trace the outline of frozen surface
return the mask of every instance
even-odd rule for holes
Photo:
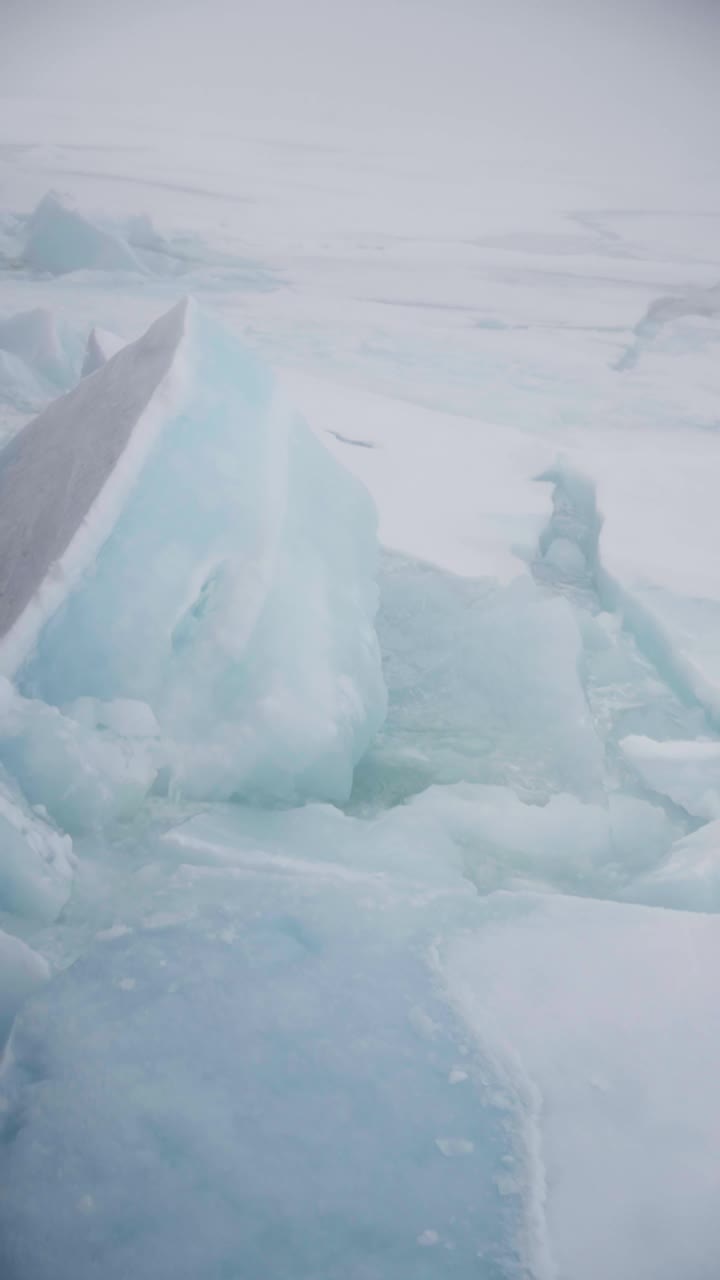
[[[694,817],[708,820],[720,817],[720,741],[657,741],[639,736],[631,736],[622,740],[620,745],[624,755],[649,787],[660,794],[664,794]]]
[[[501,1190],[496,1179],[518,1157],[500,1080],[493,1100],[494,1065],[474,1059],[465,1030],[435,987],[426,956],[438,918],[462,914],[474,899],[452,876],[425,888],[404,871],[353,870],[317,856],[311,812],[305,817],[261,815],[246,829],[243,815],[191,822],[145,853],[146,870],[118,885],[112,904],[104,897],[85,905],[97,922],[113,912],[83,956],[26,1009],[15,1030],[12,1062],[1,1079],[6,1111],[0,1165],[4,1193],[0,1206],[0,1257],[7,1277],[55,1275],[58,1255],[76,1280],[94,1276],[216,1276],[242,1271],[271,1277],[474,1276],[480,1262],[486,1276],[526,1275],[535,1253],[524,1186]],[[282,839],[282,858],[261,834],[264,818]]]
[[[666,859],[651,871],[630,885],[627,896],[630,900],[705,912],[720,912],[720,824],[717,820],[708,823],[675,844]]]
[[[42,806],[68,833],[103,828],[120,819],[128,819],[136,813],[156,779],[164,757],[161,750],[158,725],[148,705],[120,699],[106,704],[91,698],[80,699],[62,711],[42,701],[19,697],[4,681],[4,703],[0,729],[0,758],[18,781],[31,803]]]
[[[487,924],[480,935],[451,944],[444,966],[454,1005],[475,1029],[479,1044],[504,1064],[529,1099],[527,1118],[541,1145],[549,1225],[558,1275],[592,1280],[676,1280],[679,1275],[710,1279],[720,1250],[720,1227],[714,1213],[716,1152],[720,1134],[720,1113],[713,1086],[720,1064],[720,1032],[706,1013],[718,995],[720,923],[716,917],[569,899],[502,896],[487,903]]]
[[[4,770],[0,776],[0,918],[20,917],[43,921],[55,919],[70,895],[74,861],[70,837],[55,830],[41,814],[32,810],[12,778]]]
[[[551,3],[534,29],[503,8],[504,57],[486,5],[456,6],[428,38],[434,5],[382,7],[376,41],[370,0],[355,41],[349,12],[286,11],[282,50],[274,27],[262,58],[244,9],[242,39],[222,41],[207,15],[181,69],[182,102],[127,102],[127,66],[159,87],[157,48],[169,51],[190,9],[142,16],[158,39],[135,39],[129,3],[105,44],[134,40],[111,114],[81,102],[3,101],[0,113],[0,324],[0,426],[4,438],[79,379],[90,336],[86,382],[43,414],[36,458],[42,485],[5,485],[0,553],[14,564],[0,603],[28,624],[3,669],[17,680],[0,698],[2,928],[34,949],[50,978],[22,1007],[0,1069],[0,1272],[11,1280],[112,1277],[347,1280],[714,1280],[720,1271],[717,1219],[717,747],[720,724],[720,597],[718,571],[720,189],[715,150],[695,156],[699,128],[717,119],[716,87],[700,102],[701,59],[717,85],[715,48],[697,14],[637,14],[637,44],[620,38],[620,4],[602,12],[590,59],[576,61],[573,34],[593,6],[554,27]],[[204,39],[214,86],[221,52],[247,112],[192,94]],[[533,117],[556,108],[552,157],[532,146],[518,156],[524,106]],[[623,103],[602,51],[626,60],[633,91]],[[319,77],[332,78],[333,111],[307,117]],[[294,73],[303,79],[295,110],[267,96]],[[373,516],[348,471],[371,492],[383,554],[375,565]],[[683,76],[699,89],[693,127],[683,112]],[[255,59],[265,95],[237,72],[243,57]],[[352,56],[327,57],[334,19]],[[427,54],[414,94],[401,65]],[[486,98],[479,113],[462,96],[463,76]],[[87,71],[87,29],[68,52]],[[311,424],[314,442],[286,407],[285,394]],[[357,118],[342,119],[356,73]],[[383,714],[376,645],[389,695]],[[548,74],[565,49],[567,76]],[[395,97],[382,99],[385,63]],[[597,119],[586,109],[595,76]]]
[[[17,1012],[27,998],[32,993],[48,979],[50,971],[46,961],[21,940],[0,930],[0,1054],[4,1049]]]
[[[548,596],[524,576],[506,587],[491,579],[478,582],[441,573],[435,567],[389,556],[383,563],[381,607],[378,623],[389,691],[389,718],[357,776],[358,791],[381,784],[387,801],[435,782],[473,781],[512,784],[525,795],[540,799],[558,791],[570,791],[586,799],[597,798],[603,789],[604,747],[594,726],[580,678],[582,638],[576,617],[565,600]]]

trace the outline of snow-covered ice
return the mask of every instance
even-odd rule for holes
[[[647,1280],[677,1280],[677,1276],[710,1277],[720,1248],[720,1228],[713,1210],[716,1194],[716,1155],[720,1132],[720,1113],[708,1100],[720,1065],[720,1033],[708,1012],[718,995],[719,918],[565,898],[503,897],[488,899],[486,927],[451,945],[444,963],[452,999],[474,1027],[482,1050],[502,1063],[526,1104],[527,1135],[543,1165],[535,1171],[547,1195],[548,1224],[558,1275],[603,1280],[610,1276]]]

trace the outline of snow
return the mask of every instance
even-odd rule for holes
[[[713,1084],[720,1066],[720,1034],[707,1012],[717,997],[720,927],[717,918],[575,899],[504,896],[488,899],[485,929],[450,946],[443,964],[452,1000],[474,1028],[483,1052],[490,1054],[539,1101],[526,1120],[540,1131],[546,1186],[548,1223],[558,1275],[598,1280],[676,1280],[677,1276],[708,1276],[720,1248],[720,1228],[713,1210],[715,1155],[720,1134],[720,1110],[713,1100]]]

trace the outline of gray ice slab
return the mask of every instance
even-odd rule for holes
[[[11,629],[40,587],[54,564],[60,560],[115,468],[141,416],[171,366],[183,334],[187,304],[185,299],[153,324],[142,338],[121,350],[98,371],[49,406],[13,438],[0,455],[0,640]]]

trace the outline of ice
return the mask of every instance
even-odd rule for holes
[[[89,335],[81,373],[83,377],[90,375],[103,365],[125,345],[124,340],[109,332],[94,326]]]
[[[0,1274],[4,1280],[259,1280],[716,1280],[718,1266],[718,744],[720,725],[718,180],[715,163],[718,86],[713,19],[678,13],[652,28],[628,6],[575,6],[571,25],[560,4],[504,6],[413,6],[384,4],[251,6],[153,6],[130,0],[111,29],[94,6],[57,2],[45,24],[16,2],[0,52],[0,269],[4,318],[35,317],[0,350],[0,429],[5,439],[60,391],[77,387],[18,438],[8,457],[34,464],[0,477],[0,670],[16,684],[0,684],[0,927],[41,955],[53,976],[23,1000],[0,1063]],[[197,300],[127,347],[179,299],[181,276]],[[373,515],[347,471],[367,488],[378,511],[377,615]],[[286,394],[317,435],[311,442],[285,406]],[[383,724],[378,644],[389,696]]]
[[[184,308],[176,308],[152,328],[143,345],[135,344],[108,366],[102,379],[86,380],[72,392],[58,400],[14,438],[0,456],[0,492],[2,496],[2,520],[0,636],[2,640],[1,660],[7,672],[14,670],[36,638],[41,626],[87,569],[109,533],[153,438],[146,411],[155,397],[162,401],[176,348],[182,335]],[[115,410],[108,415],[108,402]]]
[[[70,838],[54,829],[42,814],[31,809],[15,782],[4,770],[0,770],[0,913],[5,921],[15,916],[43,922],[54,921],[70,895],[74,863]]]
[[[51,310],[44,308],[36,308],[30,311],[19,313],[0,320],[0,349],[18,358],[36,376],[58,389],[66,389],[77,380],[82,339],[67,326],[62,324]]]
[[[29,220],[23,253],[24,261],[35,270],[57,275],[83,270],[122,271],[140,272],[144,269],[130,247],[119,237],[93,223],[69,205],[57,193],[49,192],[38,205]]]
[[[632,735],[623,739],[620,745],[623,754],[649,787],[658,793],[666,796],[693,816],[707,820],[720,817],[720,741],[658,741],[639,735]]]
[[[0,1152],[0,1266],[5,1275],[54,1276],[59,1256],[73,1279],[125,1277],[254,1275],[283,1280],[290,1274],[312,1280],[376,1275],[398,1280],[474,1275],[482,1251],[489,1276],[533,1274],[523,1186],[502,1196],[496,1182],[518,1158],[493,1063],[468,1056],[466,1030],[445,1003],[425,958],[440,914],[472,909],[475,896],[446,874],[444,893],[421,891],[407,875],[342,879],[317,864],[310,813],[258,815],[275,824],[285,852],[281,867],[259,833],[245,832],[255,860],[238,851],[246,822],[242,809],[227,812],[224,838],[215,822],[209,854],[193,850],[187,823],[161,846],[165,875],[146,847],[144,875],[132,876],[112,904],[133,927],[100,940],[25,1008],[13,1032],[13,1060],[3,1082],[8,1104]],[[459,1059],[467,1061],[469,1081],[461,1088],[447,1082]],[[443,1245],[426,1250],[428,1223]],[[207,819],[190,824],[200,846]]]
[[[4,703],[0,724],[0,759],[17,780],[31,803],[42,805],[63,830],[73,833],[99,829],[134,815],[154,783],[163,759],[158,738],[158,727],[149,707],[126,700],[107,703],[84,697],[62,711],[39,700],[21,698],[3,681]]]
[[[418,850],[425,846],[437,856],[445,848],[447,865],[458,865],[482,891],[531,883],[541,886],[615,892],[631,877],[660,860],[670,849],[674,831],[662,811],[645,801],[628,795],[612,794],[601,804],[584,803],[568,793],[552,796],[543,804],[523,803],[510,787],[463,785],[451,787],[432,787],[415,798],[409,806],[384,819],[386,826],[394,820],[396,831],[410,841],[413,822],[419,829],[413,834]]]
[[[456,577],[429,565],[386,556],[381,577],[381,606],[378,623],[389,691],[388,721],[357,777],[357,797],[376,796],[379,788],[385,803],[418,790],[432,782],[471,781],[508,784],[537,799],[567,790],[587,800],[597,799],[603,790],[605,749],[594,727],[580,677],[583,637],[567,601],[551,597],[524,577],[506,586]]]
[[[50,970],[46,961],[23,941],[0,930],[0,1056],[5,1047],[16,1013],[26,999],[50,977]],[[2,1077],[0,1074],[0,1124],[3,1111],[7,1105],[7,1100],[2,1092]]]
[[[45,307],[35,307],[29,310],[0,317],[0,431],[3,435],[21,425],[29,412],[36,412],[60,392],[73,386],[79,378],[83,356],[84,336],[81,329],[62,319],[57,312]]]
[[[629,900],[704,912],[720,912],[720,819],[709,823],[676,843],[666,859],[646,875],[637,879],[629,888],[626,895]]]
[[[720,1065],[720,1033],[710,1011],[717,1002],[720,953],[720,920],[714,917],[566,898],[499,895],[487,900],[486,925],[475,936],[450,944],[444,964],[451,996],[474,1030],[485,1053],[495,1052],[520,1098],[525,1097],[528,1134],[539,1140],[536,1178],[545,1184],[547,1221],[557,1275],[593,1280],[663,1280],[711,1275],[720,1252],[720,1229],[715,1212],[714,1163],[720,1132],[720,1113],[714,1085]]]
[[[109,704],[127,698],[148,704],[161,727],[166,786],[189,795],[222,797],[242,793],[274,799],[348,797],[354,768],[385,713],[385,696],[375,629],[375,520],[371,502],[359,484],[335,463],[273,387],[269,374],[219,324],[183,302],[22,431],[0,458],[0,495],[7,537],[0,552],[2,657],[7,673],[17,672],[21,691],[60,708],[88,696]],[[55,732],[67,733],[60,717]]]

